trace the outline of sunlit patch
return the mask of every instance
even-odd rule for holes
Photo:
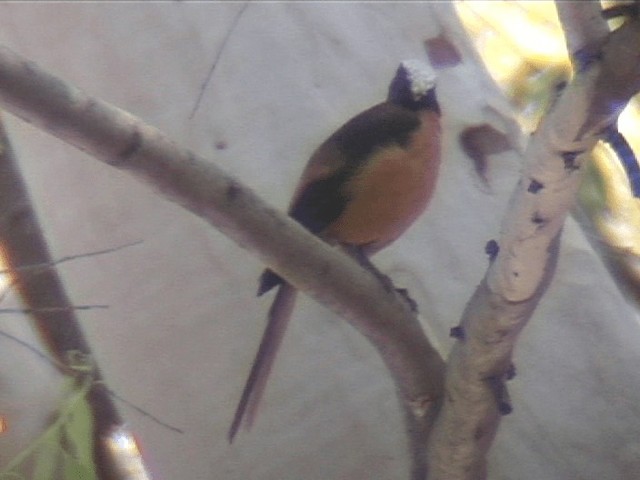
[[[640,132],[638,128],[640,124],[640,111],[637,100],[635,100],[620,114],[618,121],[618,127],[620,132],[623,133],[629,144],[635,152],[640,152]]]
[[[544,66],[565,61],[567,57],[563,33],[559,28],[559,24],[553,2],[520,2],[498,1],[473,1],[469,2],[458,2],[459,7],[463,5],[473,15],[478,17],[496,33],[494,43],[505,45],[517,54],[519,58]]]
[[[151,477],[147,471],[143,463],[140,450],[136,441],[126,428],[122,427],[118,427],[113,429],[110,435],[104,439],[107,449],[120,477],[129,480],[151,480]]]
[[[556,86],[568,79],[572,71],[562,32],[553,2],[463,1],[457,0],[455,6],[460,18],[491,76],[510,99],[517,111],[520,124],[524,131],[529,132],[535,130],[540,119],[554,98]]]
[[[1,247],[0,249],[0,299],[4,295],[8,288],[11,283],[11,278],[8,272],[8,268],[4,253]]]
[[[522,130],[529,133],[536,130],[541,119],[559,93],[559,86],[571,77],[571,68],[562,29],[556,12],[555,1],[466,1],[456,0],[454,5],[462,23],[492,78],[511,102]],[[587,178],[580,195],[593,223],[608,246],[610,255],[626,260],[615,267],[623,269],[640,284],[640,199],[634,198],[625,169],[609,146],[601,143],[593,151],[593,164],[598,177]],[[640,109],[635,98],[619,117],[618,128],[634,151],[640,153]],[[625,18],[609,19],[609,28],[618,28]],[[607,1],[602,3],[605,8],[620,3]]]
[[[638,202],[634,200],[628,186],[628,180],[624,168],[617,160],[614,153],[608,146],[601,144],[594,152],[593,160],[599,172],[608,180],[604,198],[604,209],[597,214],[594,218],[598,228],[606,237],[609,245],[619,250],[636,255],[640,255],[640,227]]]

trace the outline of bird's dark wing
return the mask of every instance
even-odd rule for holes
[[[420,120],[416,112],[385,102],[368,109],[350,120],[340,128],[315,151],[302,175],[301,180],[289,210],[289,215],[314,234],[321,234],[343,211],[350,200],[346,187],[349,181],[366,162],[370,155],[379,149],[392,145],[404,147],[408,144],[411,133],[419,127]],[[259,295],[284,282],[278,275],[266,269],[261,278],[258,293]]]
[[[307,184],[289,211],[290,216],[315,234],[322,232],[327,226],[341,214],[347,204],[347,199],[343,191],[342,186],[348,173],[341,170],[326,178],[322,178]],[[260,277],[258,297],[275,287],[284,283],[283,278],[267,268]]]
[[[339,217],[349,200],[345,187],[351,178],[375,151],[386,146],[393,145],[404,147],[408,144],[411,133],[419,127],[420,120],[416,112],[385,102],[368,109],[347,122],[322,144],[314,154],[303,174],[299,187],[289,210],[289,214],[313,233],[318,234]]]
[[[408,144],[411,133],[419,127],[420,123],[418,113],[385,101],[365,111],[350,120],[330,137],[326,142],[335,142],[339,150],[343,152],[349,160],[359,164],[363,162],[377,149],[393,144],[404,147]]]

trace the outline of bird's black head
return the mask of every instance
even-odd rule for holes
[[[440,111],[435,92],[435,74],[432,68],[425,63],[417,60],[406,60],[401,63],[390,85],[387,100],[392,103],[399,105],[412,110],[429,110],[440,113]]]

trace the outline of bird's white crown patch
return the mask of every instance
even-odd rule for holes
[[[417,60],[406,60],[401,63],[407,74],[410,84],[411,91],[415,100],[418,100],[426,94],[431,89],[435,86],[436,76],[432,67],[423,61]]]

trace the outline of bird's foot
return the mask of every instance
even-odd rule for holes
[[[394,286],[390,278],[379,270],[370,260],[362,248],[358,246],[344,245],[345,250],[364,268],[375,276],[380,282],[387,292],[390,292],[394,290]]]
[[[370,260],[361,247],[345,245],[344,248],[351,256],[357,260],[360,265],[375,276],[381,284],[385,290],[389,293],[395,292],[399,294],[402,299],[407,303],[411,311],[415,313],[418,313],[417,302],[410,297],[407,289],[395,287],[390,277],[381,272]]]

